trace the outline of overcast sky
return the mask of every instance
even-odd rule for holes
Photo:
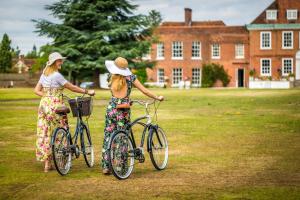
[[[162,15],[164,21],[183,21],[184,17],[184,8],[188,7],[193,9],[193,20],[223,20],[228,25],[242,25],[250,23],[257,16],[270,4],[274,1],[272,0],[133,0],[134,3],[139,5],[137,12],[146,14],[153,9],[158,10]],[[31,19],[46,19],[57,22],[44,7],[45,6],[57,1],[58,0],[0,0],[0,34],[1,40],[4,33],[7,33],[11,39],[13,47],[19,46],[23,54],[31,50],[34,44],[38,47],[47,43],[47,42],[51,42],[51,38],[41,37],[36,33],[34,33],[35,27]]]

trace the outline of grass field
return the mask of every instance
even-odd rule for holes
[[[35,147],[37,110],[39,99],[33,93],[32,89],[0,89],[0,199],[271,199],[300,199],[300,89],[284,90],[261,90],[201,89],[197,90],[153,89],[158,94],[163,94],[167,100],[161,104],[158,112],[159,122],[166,132],[169,140],[169,161],[168,168],[163,171],[156,171],[152,165],[147,154],[145,164],[136,165],[133,173],[129,179],[124,181],[119,181],[112,176],[103,176],[99,167],[100,157],[100,149],[102,145],[105,107],[110,94],[109,91],[97,91],[93,114],[90,119],[89,123],[96,152],[96,165],[90,169],[86,167],[83,158],[74,161],[70,174],[64,177],[60,176],[55,170],[44,174],[42,164],[35,161]],[[143,114],[143,109],[135,105],[132,109],[133,118]],[[143,96],[137,91],[133,91],[132,98],[139,99]],[[70,121],[72,130],[74,129],[74,118]]]

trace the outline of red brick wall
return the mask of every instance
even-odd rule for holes
[[[250,31],[250,53],[251,51],[250,58],[250,68],[255,68],[256,71],[258,76],[260,76],[260,59],[263,58],[268,58],[272,59],[272,77],[275,78],[278,74],[277,70],[282,68],[282,58],[293,58],[293,71],[295,74],[295,68],[296,60],[295,58],[296,54],[299,50],[299,30],[297,31],[293,30],[294,40],[293,45],[293,49],[282,49],[282,32],[285,31],[292,31],[290,30],[272,30],[272,49],[270,50],[261,50],[260,47],[260,33],[261,31],[256,30],[254,31]]]
[[[178,31],[174,28],[170,27],[170,31],[166,31],[164,31],[168,33],[159,33],[159,40],[164,43],[165,53],[165,60],[158,60],[156,66],[153,68],[154,72],[150,75],[149,79],[155,82],[157,81],[157,68],[164,68],[165,72],[165,76],[168,76],[170,80],[168,85],[171,86],[172,80],[172,69],[175,68],[179,68],[179,67],[183,69],[183,79],[186,77],[192,78],[192,68],[202,68],[203,63],[218,63],[224,66],[225,69],[231,77],[229,87],[236,87],[236,70],[239,68],[244,68],[246,76],[248,74],[249,46],[248,41],[248,32],[238,33],[241,31],[237,29],[237,34],[233,33],[225,34],[213,32],[214,33],[210,33],[211,29],[207,28],[206,32],[192,33],[188,33],[189,31],[182,32]],[[183,60],[172,60],[172,41],[183,41]],[[192,60],[192,41],[201,41],[201,51],[202,60]],[[211,46],[214,42],[221,44],[221,59],[211,59]],[[245,52],[245,59],[235,59],[235,45],[238,43],[243,43]],[[151,58],[155,60],[157,52],[156,45],[155,43],[152,48]],[[246,77],[245,81],[246,87],[248,84],[248,78]],[[234,29],[230,31],[234,33]],[[226,27],[224,29],[223,31],[226,31]]]

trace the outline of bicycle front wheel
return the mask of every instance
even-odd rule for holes
[[[150,135],[149,133],[150,139],[150,150],[149,152],[152,163],[157,170],[162,170],[166,168],[168,161],[168,144],[166,136],[162,128],[158,127],[157,129],[153,128],[150,131]]]
[[[71,167],[71,163],[72,155],[70,145],[70,138],[67,131],[65,129],[61,128],[57,128],[54,132],[52,140],[52,153],[55,167],[59,174],[64,175],[66,175],[69,171]]]
[[[93,167],[94,163],[94,154],[92,142],[89,130],[84,124],[82,131],[81,138],[81,146],[82,152],[84,156],[85,161],[88,167]]]
[[[123,179],[127,179],[129,177],[133,170],[134,160],[134,151],[132,143],[126,132],[120,131],[118,132],[112,136],[112,138],[110,146],[110,151],[109,155],[110,167],[115,177],[121,180]]]

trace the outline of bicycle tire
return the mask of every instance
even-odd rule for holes
[[[133,145],[131,140],[128,136],[126,132],[122,131],[118,131],[112,136],[110,144],[109,153],[109,162],[110,168],[113,174],[117,179],[122,180],[127,179],[131,174],[133,170],[134,162],[134,152]],[[120,165],[122,166],[115,166],[115,163]],[[129,160],[129,165],[125,163]]]
[[[83,125],[83,127],[81,137],[81,150],[84,157],[84,159],[88,167],[93,167],[94,163],[94,152],[91,138],[89,130],[86,125]]]
[[[165,169],[168,163],[168,144],[166,136],[162,128],[158,127],[156,128],[151,128],[149,134],[149,140],[147,140],[151,143],[147,145],[150,146],[149,152],[151,161],[153,165],[157,170],[161,170]],[[162,160],[161,163],[156,155],[156,153],[158,153],[160,149],[163,149],[163,159],[160,160]]]
[[[71,167],[72,155],[70,148],[71,143],[69,133],[63,128],[56,128],[53,135],[52,142],[52,154],[55,167],[58,173],[63,176],[66,175],[69,171]]]

